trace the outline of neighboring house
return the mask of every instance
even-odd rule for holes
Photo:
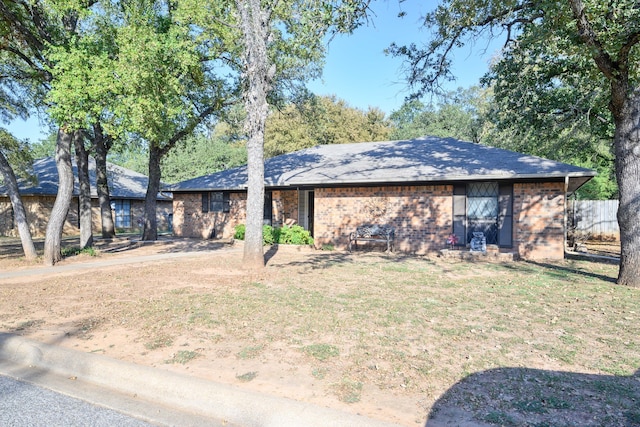
[[[460,248],[468,247],[473,231],[484,231],[488,248],[515,253],[524,258],[562,258],[564,254],[566,197],[597,174],[591,170],[528,155],[447,138],[425,137],[411,140],[319,146],[271,158],[265,162],[265,222],[277,226],[296,223],[311,231],[317,248],[329,244],[339,248],[346,248],[349,234],[359,225],[375,223],[395,227],[395,248],[402,252],[425,253],[446,248],[448,235],[456,234]],[[174,235],[207,238],[232,236],[236,225],[245,222],[247,168],[241,167],[181,182],[173,186]]]
[[[140,229],[139,222],[144,214],[144,201],[147,189],[148,177],[108,162],[107,171],[113,217],[117,232],[131,231]],[[58,174],[54,158],[45,158],[34,161],[33,171],[37,181],[32,183],[22,178],[18,180],[21,197],[25,208],[29,225],[33,236],[44,236],[47,224],[58,191]],[[10,201],[5,187],[0,185],[0,235],[9,236],[17,236],[17,230]],[[73,162],[74,180],[73,196],[64,229],[64,234],[79,234],[79,187],[75,162]],[[89,169],[91,188],[93,229],[94,233],[101,233],[101,220],[96,185],[95,160],[89,158]],[[169,230],[172,210],[171,194],[159,193],[157,200],[157,217],[159,230]]]

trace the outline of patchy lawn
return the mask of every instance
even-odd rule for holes
[[[194,252],[193,257],[118,266],[39,277],[0,280],[0,329],[39,340],[235,385],[241,387],[346,410],[406,425],[423,425],[427,419],[436,426],[465,420],[478,425],[640,425],[640,290],[615,285],[617,265],[585,261],[490,263],[449,262],[433,257],[408,257],[370,252],[350,254],[341,252],[299,251],[284,247],[269,253],[269,263],[262,273],[248,273],[241,268],[241,250],[225,247],[213,253]],[[87,262],[142,253],[204,249],[170,244],[110,251],[106,244],[95,258],[82,254],[63,263]],[[0,248],[0,270],[27,267]]]

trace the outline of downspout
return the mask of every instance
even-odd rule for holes
[[[564,236],[563,241],[563,252],[566,257],[567,240],[568,234],[567,223],[568,217],[567,213],[568,203],[569,176],[565,176],[564,197],[564,209],[563,232]]]

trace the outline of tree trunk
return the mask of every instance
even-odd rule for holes
[[[84,143],[84,134],[80,131],[75,131],[73,135],[73,140],[76,156],[76,161],[79,185],[79,211],[80,233],[80,249],[93,247],[92,222],[91,189],[89,176],[88,155]]]
[[[24,255],[27,260],[32,260],[36,258],[37,254],[27,220],[25,210],[19,192],[18,184],[13,170],[2,152],[0,150],[0,168],[9,197],[11,201],[14,213],[14,218],[17,226],[23,249]]]
[[[269,64],[267,48],[267,43],[269,32],[268,12],[262,8],[260,0],[236,0],[244,44],[245,68],[245,77],[247,81],[247,88],[244,95],[247,115],[245,125],[248,136],[247,148],[248,156],[248,192],[247,197],[245,247],[244,245],[243,263],[246,268],[253,269],[264,268],[263,235],[262,231],[264,210],[264,143],[265,125],[268,112],[267,94],[270,88],[270,82],[276,72]]]
[[[263,232],[264,200],[264,174],[263,151],[264,132],[251,132],[250,137],[247,143],[248,157],[248,186],[246,216],[246,228],[243,258],[243,263],[246,268],[253,269],[259,269],[264,267]],[[258,126],[261,124],[253,120],[259,120],[250,114],[247,117],[247,123],[254,122],[249,125]]]
[[[44,264],[51,266],[62,259],[61,248],[61,242],[63,230],[72,197],[73,189],[73,174],[71,158],[71,142],[73,137],[73,133],[68,133],[61,127],[58,132],[55,157],[58,174],[58,192],[47,224],[44,248]]]
[[[619,190],[618,222],[620,229],[621,251],[620,265],[617,284],[635,287],[640,287],[640,126],[640,87],[631,92],[626,86],[613,88],[612,107],[616,128],[614,139],[616,159],[616,174]],[[624,102],[619,101],[624,97]]]
[[[160,188],[161,172],[160,164],[162,156],[162,152],[157,146],[157,144],[151,143],[149,153],[149,177],[147,190],[145,199],[144,222],[142,236],[142,240],[148,240],[153,241],[157,240],[157,217],[156,213],[157,197]]]
[[[96,174],[96,188],[99,201],[101,217],[101,232],[103,238],[113,238],[116,234],[110,202],[110,197],[107,172],[107,154],[112,144],[112,139],[108,136],[104,135],[101,125],[98,123],[93,126],[94,130],[94,139],[93,143],[95,148]]]

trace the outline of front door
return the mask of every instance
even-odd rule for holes
[[[314,191],[309,191],[308,194],[308,201],[307,205],[308,207],[307,212],[307,216],[308,232],[309,230],[311,236],[313,237],[314,233],[313,229],[314,225]]]
[[[311,235],[313,235],[314,202],[314,192],[311,190],[298,190],[298,224],[305,229],[310,231]]]

